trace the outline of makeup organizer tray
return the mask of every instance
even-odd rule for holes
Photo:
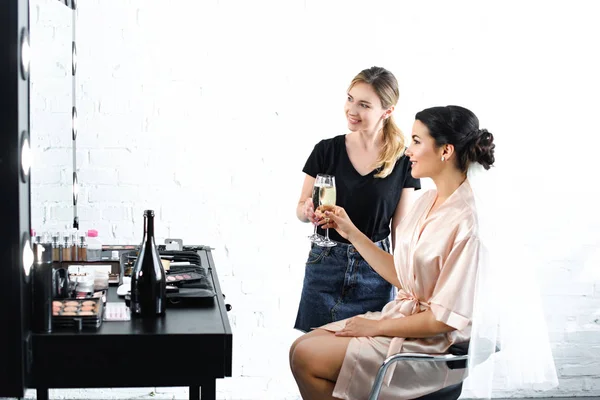
[[[168,261],[165,269],[167,290],[167,307],[210,307],[214,306],[216,292],[213,286],[209,266],[204,266],[197,251],[185,249],[186,250],[166,250],[158,249],[161,259]],[[121,255],[121,281],[129,277],[137,256],[136,252],[126,252]],[[124,296],[126,304],[129,304],[130,297],[128,288],[121,294]]]
[[[102,298],[96,298],[74,299],[55,299],[52,303],[52,327],[73,327],[79,330],[86,329],[97,329],[102,324],[104,304]]]

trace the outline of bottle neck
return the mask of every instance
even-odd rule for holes
[[[146,241],[153,240],[154,236],[154,217],[152,216],[146,216],[145,227],[145,237]]]

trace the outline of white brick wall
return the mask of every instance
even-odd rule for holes
[[[296,221],[294,210],[303,179],[301,169],[313,145],[320,139],[345,132],[342,107],[348,82],[359,70],[378,64],[392,70],[400,80],[401,98],[395,114],[405,132],[410,130],[415,112],[432,105],[455,103],[472,108],[498,140],[498,165],[506,187],[515,197],[505,206],[520,217],[523,225],[515,227],[514,238],[526,244],[535,257],[561,387],[547,393],[497,391],[497,396],[600,396],[600,277],[599,273],[600,217],[596,207],[599,192],[597,183],[598,113],[600,85],[597,40],[600,35],[593,1],[465,2],[330,1],[300,0],[112,1],[80,0],[77,36],[79,55],[77,98],[80,119],[77,158],[81,186],[79,211],[82,229],[96,228],[106,243],[138,243],[142,237],[142,210],[155,208],[159,241],[169,236],[215,247],[214,255],[224,293],[234,308],[229,314],[234,332],[234,377],[217,382],[217,390],[221,399],[294,399],[299,396],[287,364],[287,350],[298,333],[292,331],[311,227]],[[32,0],[32,141],[35,153],[32,217],[37,231],[60,229],[71,222],[70,194],[71,164],[68,122],[70,102],[69,62],[60,43],[70,33],[68,21],[51,0]],[[185,388],[145,388],[141,389],[54,390],[55,398],[186,398]]]

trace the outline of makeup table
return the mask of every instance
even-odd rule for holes
[[[37,400],[48,400],[48,388],[109,388],[132,387],[165,387],[188,386],[190,400],[204,400],[216,400],[216,379],[232,376],[232,334],[222,293],[210,250],[199,250],[202,265],[209,266],[208,272],[217,295],[213,306],[198,308],[168,308],[165,317],[148,321],[134,317],[129,321],[104,321],[98,330],[77,332],[67,329],[55,330],[47,334],[33,334],[32,367],[32,387],[37,388]],[[107,302],[125,301],[116,294],[116,287],[109,287]]]

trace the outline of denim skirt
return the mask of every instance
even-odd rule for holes
[[[305,273],[300,303],[294,328],[306,332],[328,323],[348,318],[371,311],[380,311],[395,295],[395,287],[378,275],[351,244],[339,243],[333,247],[322,247],[312,244],[305,267]],[[385,238],[375,244],[385,251],[390,252],[389,239]]]

